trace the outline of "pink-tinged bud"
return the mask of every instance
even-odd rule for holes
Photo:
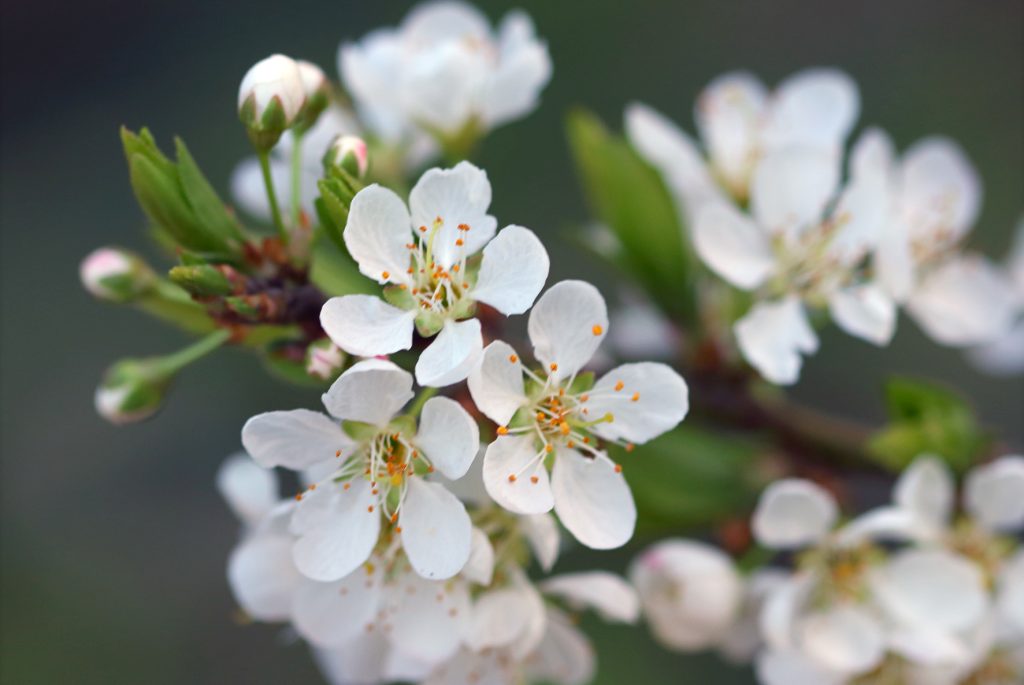
[[[151,269],[137,256],[127,251],[114,248],[101,248],[94,251],[82,261],[79,272],[83,286],[97,298],[108,301],[123,303],[132,301],[149,289],[154,282],[155,276]]]
[[[328,166],[340,167],[353,176],[359,179],[365,178],[369,162],[367,144],[362,138],[350,135],[341,135],[334,140],[326,155],[325,162]]]
[[[260,149],[266,150],[275,145],[282,132],[294,124],[306,102],[306,92],[301,71],[297,62],[287,56],[276,54],[257,63],[248,70],[240,85],[238,99],[239,115],[255,145]]]
[[[337,377],[342,369],[346,357],[343,351],[329,340],[323,340],[312,344],[308,347],[306,361],[306,371],[312,376],[325,380],[331,380]]]
[[[307,99],[316,97],[318,94],[329,92],[329,82],[325,73],[319,66],[308,61],[302,60],[296,62],[298,68],[302,85]]]

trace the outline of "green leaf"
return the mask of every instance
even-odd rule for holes
[[[889,425],[874,435],[869,443],[869,451],[878,462],[892,470],[902,470],[918,456],[927,453],[942,457],[955,470],[963,472],[980,456],[989,442],[989,436],[979,424],[972,408],[965,400],[950,389],[926,381],[900,377],[892,379],[885,385],[886,401],[890,417]]]
[[[310,278],[315,285],[328,295],[359,294],[379,294],[379,288],[375,282],[367,278],[360,273],[356,264],[348,254],[341,251],[333,242],[318,240],[313,248],[312,263]]]
[[[645,534],[656,533],[706,525],[750,509],[762,485],[756,476],[757,447],[750,442],[691,426],[681,426],[650,443],[637,447],[630,454],[618,447],[610,448],[616,460],[623,465],[623,471],[632,489],[637,506],[640,531]]]
[[[219,236],[226,241],[240,243],[244,241],[244,237],[234,216],[228,211],[191,156],[184,142],[179,138],[174,138],[178,160],[178,172],[182,188],[192,210],[197,223],[206,230]]]
[[[663,309],[683,321],[691,320],[697,311],[692,279],[695,271],[693,255],[685,238],[678,211],[659,174],[642,160],[621,137],[610,134],[593,114],[583,110],[570,113],[567,122],[567,132],[577,169],[591,210],[595,217],[610,228],[622,246],[623,266]]]

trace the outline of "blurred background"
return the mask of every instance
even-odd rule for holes
[[[239,626],[224,576],[225,559],[237,535],[236,522],[214,492],[213,476],[222,458],[239,448],[239,427],[254,412],[317,405],[316,394],[275,383],[241,350],[219,354],[186,371],[159,420],[115,430],[92,412],[92,393],[103,369],[117,357],[168,352],[183,344],[184,336],[133,312],[95,303],[78,285],[78,261],[102,243],[130,247],[156,259],[130,191],[117,133],[119,125],[150,126],[163,145],[178,133],[225,197],[231,167],[250,150],[234,109],[238,82],[249,65],[274,51],[311,59],[336,76],[337,43],[401,19],[411,4],[250,0],[246,3],[4,0],[2,24],[2,155],[0,161],[2,452],[2,573],[0,677],[4,683],[319,683],[305,647],[289,644],[273,626]],[[971,243],[1001,258],[1024,203],[1024,4],[1018,0],[866,2],[544,2],[481,2],[494,21],[514,5],[526,8],[549,43],[556,70],[538,112],[489,136],[479,159],[496,188],[492,210],[502,220],[535,228],[554,254],[552,279],[586,275],[611,295],[612,281],[560,238],[567,227],[586,218],[562,131],[566,109],[584,103],[618,129],[624,104],[635,99],[651,104],[692,130],[693,97],[715,74],[748,67],[770,84],[806,65],[833,65],[848,70],[862,86],[862,125],[883,125],[902,148],[923,135],[941,133],[959,140],[979,169],[985,185],[984,209]],[[894,370],[939,379],[972,396],[982,418],[1017,446],[1021,444],[1024,389],[1020,380],[993,380],[972,370],[958,353],[929,344],[907,320],[890,349],[879,350],[830,330],[818,355],[810,359],[795,395],[821,408],[869,421],[882,418],[881,381]],[[593,623],[602,683],[750,683],[751,675],[710,657],[687,658],[662,651],[641,629],[605,628]],[[569,554],[557,570],[595,563],[621,572],[644,539],[611,555]]]

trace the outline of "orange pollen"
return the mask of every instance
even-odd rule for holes
[[[539,482],[539,477],[537,476],[531,476],[530,481],[531,479],[531,483],[536,484]]]
[[[454,272],[458,272],[460,269],[460,265],[457,264],[452,266],[452,271]]]
[[[624,383],[620,380],[615,384],[614,389],[616,391],[621,391],[624,387]]]
[[[617,473],[621,473],[622,471],[622,466],[618,464],[616,464],[614,468],[615,472]]]
[[[309,490],[312,491],[316,489],[317,485],[318,484],[314,483],[309,486]]]
[[[592,332],[594,336],[598,336],[602,334],[603,332],[603,327],[599,325],[594,325],[592,328]]]
[[[561,421],[559,424],[559,429],[562,435],[568,435],[570,432],[570,428],[567,422]]]
[[[395,531],[396,533],[401,534],[402,530],[402,527],[400,526],[396,526]]]
[[[640,396],[640,392],[635,392],[631,397],[631,401],[635,402],[639,400]]]
[[[579,401],[582,402],[587,402],[589,398],[589,394],[584,394],[580,396]]]
[[[388,271],[384,271],[383,273],[382,271],[382,278],[386,279],[389,278],[390,274]]]
[[[553,445],[549,443],[547,444],[546,444],[544,449],[547,453],[551,453],[554,449]]]
[[[517,355],[513,354],[508,357],[510,363],[515,363],[519,360],[518,359]]]
[[[410,266],[407,270],[407,273],[410,274],[414,273],[414,269],[411,267]]]
[[[467,282],[463,282],[462,284],[462,288],[469,288],[469,285],[471,285]]]
[[[351,485],[350,483],[345,483],[343,486],[343,490],[347,491],[348,490],[350,489]]]
[[[456,240],[455,245],[460,247],[464,245],[464,242],[461,238]]]
[[[590,439],[589,436],[584,436],[583,439],[584,444],[588,444],[590,443]]]
[[[336,457],[340,457],[341,455],[341,451],[340,449],[336,451],[335,455]]]
[[[424,233],[427,232],[427,227],[425,226],[421,226],[420,225],[419,230]]]
[[[398,516],[398,514],[394,512],[390,518],[392,524],[393,523],[397,522]]]
[[[497,429],[497,434],[503,436],[507,435],[509,431],[507,427],[503,426],[499,426]]]
[[[510,483],[514,483],[515,482],[517,478],[516,478],[515,474],[509,474],[508,479],[508,480]]]
[[[576,447],[575,446],[575,442],[571,440],[567,442],[567,447],[572,448]]]
[[[462,231],[468,231],[470,230],[470,226],[466,224],[458,224],[458,229]]]
[[[414,249],[415,247],[415,243],[408,243],[404,246],[408,249]]]
[[[297,493],[295,496],[295,500],[297,501],[301,501],[302,499],[302,493]]]
[[[435,469],[434,468],[432,465],[430,466],[428,466],[428,473],[433,473]]]
[[[549,367],[552,372],[557,371],[558,367],[557,363],[551,363]]]
[[[368,506],[367,510],[370,514],[371,513],[374,511],[374,504],[373,506],[372,504]]]
[[[635,449],[635,445],[632,443],[627,443],[625,446],[625,450],[628,452],[633,452]]]
[[[407,289],[407,285],[405,284],[399,284],[399,289],[401,290],[405,290]]]

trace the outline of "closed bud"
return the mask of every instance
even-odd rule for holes
[[[277,54],[258,62],[245,74],[239,89],[238,103],[240,119],[246,127],[251,140],[258,150],[267,151],[275,145],[283,132],[293,125],[305,105],[306,95],[301,72],[297,62],[286,56]]]
[[[171,268],[169,272],[169,278],[176,284],[191,294],[200,297],[222,296],[231,294],[237,290],[233,282],[243,278],[229,266],[201,264],[202,265],[182,265]]]
[[[141,421],[155,414],[162,404],[165,393],[173,375],[161,367],[158,362],[151,360],[135,360],[129,359],[117,363],[108,370],[96,391],[94,400],[96,410],[103,418],[116,425],[121,425]]]
[[[368,169],[368,150],[365,141],[360,137],[349,135],[342,135],[334,139],[325,156],[324,163],[327,168],[340,168],[355,178],[360,179],[364,178]]]
[[[321,114],[328,106],[331,100],[331,88],[329,80],[321,68],[311,62],[300,60],[297,63],[306,100],[297,122],[296,126],[303,131],[309,130],[314,125]]]
[[[131,302],[147,291],[154,283],[155,275],[151,268],[139,257],[130,252],[115,248],[101,248],[94,251],[83,260],[80,266],[80,276],[83,286],[96,297],[103,300],[120,303]]]
[[[345,361],[346,356],[341,349],[328,339],[311,343],[307,349],[306,362],[306,370],[309,375],[325,380],[332,380],[340,374]]]

